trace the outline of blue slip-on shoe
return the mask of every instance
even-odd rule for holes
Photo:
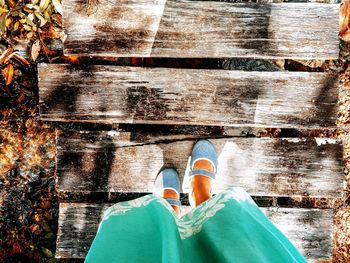
[[[188,180],[191,181],[191,178],[198,175],[205,176],[210,178],[214,181],[217,170],[218,164],[218,159],[216,150],[214,146],[210,141],[206,140],[200,140],[196,142],[196,143],[193,147],[191,156],[190,165],[190,170],[188,176]],[[198,169],[194,170],[193,167],[195,163],[196,162],[200,160],[205,160],[211,163],[214,171],[212,172],[205,169]],[[190,190],[189,196],[189,200],[192,208],[193,206],[194,208],[194,200],[193,202],[191,191]]]
[[[174,190],[177,194],[177,199],[168,198],[164,198],[170,205],[174,205],[179,207],[181,206],[180,197],[180,179],[178,174],[176,170],[172,168],[165,168],[161,170],[160,171],[157,176],[154,183],[153,194],[159,196],[163,197],[163,191],[167,189]]]
[[[190,164],[190,171],[189,178],[190,178],[195,175],[201,175],[209,177],[213,179],[215,179],[215,175],[217,171],[218,161],[217,153],[215,148],[214,146],[210,141],[206,140],[199,140],[194,146],[192,152]],[[196,161],[198,161],[199,160],[204,160],[209,161],[212,165],[214,169],[214,173],[204,169],[201,169],[193,170],[193,166]]]

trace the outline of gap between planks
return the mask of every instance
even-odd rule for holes
[[[307,208],[330,209],[338,209],[343,205],[343,201],[341,197],[334,198],[332,197],[319,197],[297,196],[292,197],[288,196],[256,196],[252,195],[251,197],[259,207],[272,207],[295,208]],[[151,193],[121,192],[73,192],[60,190],[57,195],[61,203],[74,203],[78,202],[89,203],[113,203],[127,201],[138,198]],[[189,205],[188,194],[184,193],[180,193],[180,198],[182,205],[187,206]]]

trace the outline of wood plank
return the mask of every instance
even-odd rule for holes
[[[343,177],[342,170],[342,146],[340,140],[320,138],[299,139],[263,138],[222,138],[220,139],[211,139],[219,154],[219,167],[214,192],[219,192],[230,186],[242,186],[250,195],[265,196],[300,196],[323,197],[341,197]],[[147,193],[152,192],[154,179],[161,167],[166,166],[176,167],[182,180],[188,168],[187,163],[195,140],[185,140],[162,143],[158,142],[146,144],[129,141],[129,133],[125,134],[111,131],[106,133],[82,133],[66,136],[62,133],[58,138],[58,152],[57,161],[58,187],[60,191],[73,192],[130,192]],[[188,185],[184,182],[184,192],[188,192]]]
[[[316,209],[294,208],[260,208],[270,219],[291,241],[310,262],[314,262],[331,258],[332,246],[332,220],[334,213],[332,209]],[[56,257],[61,258],[84,258],[89,248],[96,233],[99,223],[103,216],[103,212],[112,204],[61,203],[59,213],[59,226],[57,244]],[[189,206],[184,208],[189,211]]]
[[[333,59],[338,58],[339,48],[338,36],[339,12],[339,5],[335,4],[303,3],[229,3],[220,1],[156,0],[103,0],[96,2],[91,15],[87,16],[87,3],[82,0],[63,1],[63,26],[67,37],[64,44],[64,53],[69,54],[87,54],[104,56],[167,57],[245,57],[268,58],[319,59]]]
[[[208,125],[219,126],[301,128],[316,128],[335,127],[338,111],[337,103],[338,91],[337,87],[338,79],[337,75],[329,73],[305,72],[253,72],[218,70],[121,67],[95,65],[83,65],[79,67],[71,65],[58,65],[52,64],[39,66],[39,90],[41,119],[49,121],[81,121],[119,123]]]

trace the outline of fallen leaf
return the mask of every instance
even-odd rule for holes
[[[350,41],[350,1],[348,0],[346,0],[342,2],[340,10],[340,13],[339,18],[340,16],[339,24],[340,30],[339,34],[342,39],[346,41]]]
[[[39,226],[37,225],[31,225],[30,227],[31,233],[35,233],[39,230]]]
[[[8,17],[6,20],[5,24],[7,28],[11,28],[10,27],[13,21],[12,17]]]
[[[35,24],[33,22],[34,16],[33,18],[34,15],[33,14],[29,14],[26,18],[26,24],[33,27]]]
[[[5,9],[7,8],[0,7],[0,13],[5,13],[9,11],[10,10]]]
[[[5,81],[6,85],[12,84],[11,83],[13,79],[14,73],[14,69],[12,64],[8,64],[8,66],[4,69],[3,74],[4,72]]]
[[[60,2],[58,1],[60,0],[52,0],[52,2],[57,12],[62,15],[62,7]]]
[[[93,12],[93,10],[95,3],[95,1],[93,0],[88,0],[87,5],[86,13],[89,17]]]
[[[6,29],[6,13],[2,13],[0,16],[0,35],[4,33]]]
[[[41,47],[40,41],[38,40],[36,40],[33,44],[31,48],[31,57],[33,61],[37,61],[36,60],[38,57],[40,53]]]
[[[41,37],[45,38],[58,39],[61,37],[61,32],[59,28],[55,27],[52,25],[50,25],[49,28],[44,30],[42,34],[41,32]]]
[[[56,56],[60,53],[59,51],[51,50],[44,45],[43,44],[43,48],[42,49],[46,55],[47,56]]]
[[[27,39],[31,39],[33,37],[34,33],[32,32],[30,32],[26,35]]]
[[[30,64],[26,59],[19,55],[15,53],[12,54],[14,55],[11,54],[13,58],[14,58],[18,61],[24,65],[29,66],[27,65],[31,65]]]
[[[50,2],[50,0],[42,0],[40,1],[40,5],[39,5],[41,10],[43,11],[46,10],[46,9],[48,6]]]
[[[19,21],[16,21],[14,25],[14,26],[13,30],[16,31],[18,30],[19,26]]]
[[[78,64],[80,63],[80,59],[79,55],[66,55],[68,56],[63,56],[63,59],[65,63]]]
[[[36,17],[40,20],[40,27],[44,26],[47,22],[47,20],[42,16],[41,16],[39,12],[36,12],[34,13]]]
[[[8,58],[13,51],[14,51],[13,48],[12,49],[11,47],[7,49],[1,54],[0,59],[0,64],[5,63],[8,59]]]
[[[44,12],[44,16],[46,20],[50,21],[50,15],[46,9]]]
[[[6,0],[7,6],[11,7],[9,8],[14,8],[15,7],[17,3],[13,0]]]
[[[45,255],[46,257],[50,258],[54,256],[54,254],[48,249],[44,247],[42,247],[42,251]]]
[[[24,29],[28,31],[31,31],[33,29],[31,27],[25,24],[23,24]]]

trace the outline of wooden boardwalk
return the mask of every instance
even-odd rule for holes
[[[334,212],[332,205],[342,196],[342,144],[338,138],[284,136],[276,138],[249,137],[238,133],[224,133],[226,129],[259,128],[326,130],[335,129],[338,112],[338,75],[329,72],[269,71],[264,72],[213,69],[129,66],[118,63],[98,64],[100,56],[108,56],[110,61],[119,61],[118,57],[209,58],[229,58],[317,59],[321,60],[337,58],[339,50],[338,33],[338,4],[303,3],[232,3],[228,1],[148,0],[102,0],[90,7],[82,0],[63,0],[63,26],[67,36],[64,49],[65,54],[91,55],[98,62],[86,65],[52,64],[39,66],[39,94],[41,119],[55,124],[90,123],[95,125],[93,130],[80,129],[76,130],[60,129],[57,134],[57,169],[60,210],[56,258],[85,258],[104,211],[110,205],[106,201],[119,202],[152,192],[153,179],[163,165],[176,166],[183,180],[192,146],[198,138],[209,138],[219,151],[219,169],[214,194],[230,186],[241,186],[253,197],[272,200],[288,199],[283,208],[276,202],[258,203],[263,211],[292,242],[310,262],[330,261],[332,254],[332,228]],[[185,206],[188,189],[185,184],[182,195]],[[185,133],[177,134],[172,127],[182,127]],[[150,139],[149,129],[159,129]],[[114,129],[105,130],[110,123]],[[195,132],[197,126],[204,132]]]
[[[336,75],[330,73],[306,72],[253,72],[218,70],[151,68],[94,65],[87,67],[75,67],[71,65],[44,65],[39,68],[39,89],[42,119],[50,121],[84,121],[124,123],[201,125],[296,128],[311,128],[334,127],[338,112],[337,101],[338,88],[338,79]]]
[[[98,2],[98,6],[92,7],[91,15],[87,17],[87,7],[84,1],[80,0],[63,1],[63,26],[67,36],[64,50],[66,54],[86,54],[107,56],[174,57],[233,57],[280,58],[317,59],[328,59],[337,58],[339,53],[338,36],[339,5],[332,4],[304,3],[271,3],[267,4],[251,3],[230,3],[214,1],[162,0],[102,0]]]
[[[211,140],[218,150],[220,166],[218,172],[218,179],[213,192],[219,192],[230,186],[241,186],[251,195],[274,196],[300,196],[325,197],[340,197],[342,184],[342,149],[340,140],[317,138],[302,139],[294,138],[283,138],[279,139],[265,138],[224,138]],[[152,192],[154,177],[163,166],[175,166],[182,177],[188,168],[188,160],[195,140],[186,140],[166,142],[140,143],[134,143],[128,139],[128,134],[118,133],[95,133],[88,132],[84,134],[79,133],[67,136],[62,135],[58,137],[58,145],[57,170],[60,175],[58,182],[59,189],[68,192],[84,191],[95,192]],[[143,175],[140,180],[141,170]]]
[[[332,249],[331,245],[332,241],[328,231],[332,227],[333,213],[332,209],[317,209],[295,208],[262,208],[262,210],[293,243],[311,262],[316,259],[322,259],[326,255],[330,255]],[[64,203],[60,203],[60,217],[58,239],[58,247],[56,252],[56,256],[62,258],[84,258],[96,233],[100,220],[102,219],[103,213],[111,204]]]

